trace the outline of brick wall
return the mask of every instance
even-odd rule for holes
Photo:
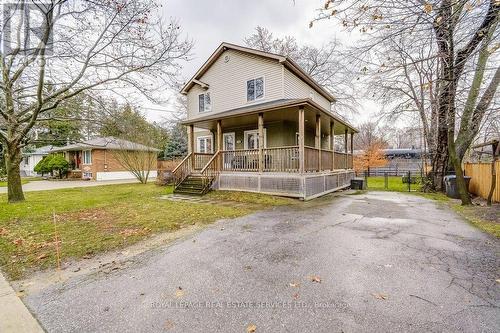
[[[92,164],[88,165],[82,164],[81,168],[83,172],[92,172],[92,179],[96,179],[97,172],[129,171],[121,165],[118,159],[114,156],[113,151],[109,150],[98,149],[94,149],[92,152]],[[152,166],[152,170],[156,170],[156,162]]]

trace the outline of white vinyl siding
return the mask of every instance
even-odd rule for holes
[[[294,74],[292,72],[285,68],[284,77],[284,88],[285,98],[311,98],[311,91],[313,96],[313,100],[327,110],[331,110],[330,102],[327,99],[317,92],[308,84]]]
[[[210,95],[212,102],[212,113],[221,112],[248,105],[246,84],[248,80],[258,78],[264,78],[264,97],[252,102],[254,103],[260,103],[283,98],[282,71],[282,65],[275,60],[268,59],[234,50],[227,50],[220,56],[199,80],[209,85]],[[199,113],[199,95],[206,91],[198,85],[196,83],[189,91],[187,95],[188,103],[188,117],[191,119],[203,115]],[[225,62],[225,56],[229,56],[229,60]]]

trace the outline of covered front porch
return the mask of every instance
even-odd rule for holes
[[[262,106],[255,106],[245,110],[235,110],[201,117],[184,122],[188,127],[188,140],[189,154],[174,172],[176,186],[180,185],[184,179],[190,175],[197,175],[208,186],[226,190],[240,190],[300,197],[305,199],[315,195],[320,195],[349,185],[352,175],[352,146],[353,136],[356,130],[345,121],[326,111],[308,99],[301,102],[287,103]]]

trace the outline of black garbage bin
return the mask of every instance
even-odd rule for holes
[[[444,181],[445,185],[446,195],[451,198],[459,199],[460,197],[458,191],[458,189],[456,183],[456,175],[448,175],[444,177]],[[464,176],[465,181],[467,190],[468,190],[469,185],[471,177],[467,176]]]
[[[366,190],[366,183],[364,178],[353,178],[355,179],[351,179],[351,189],[360,190]]]

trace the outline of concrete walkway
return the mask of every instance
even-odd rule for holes
[[[470,225],[451,211],[430,200],[416,196],[389,192],[369,192],[365,194],[323,198],[292,207],[283,207],[217,223],[198,233],[168,246],[147,252],[120,262],[116,270],[92,272],[48,287],[28,295],[24,300],[48,332],[360,332],[500,332],[500,284],[496,281],[500,276],[500,242]]]
[[[43,333],[44,331],[36,320],[27,309],[21,300],[17,296],[15,292],[0,272],[0,332],[5,333]]]
[[[64,189],[96,186],[117,184],[134,183],[139,182],[135,179],[130,179],[126,180],[122,180],[100,181],[91,181],[73,180],[69,181],[65,180],[60,181],[56,180],[52,181],[45,180],[35,181],[27,182],[29,183],[23,185],[23,191],[27,192],[34,191],[40,191],[49,190]],[[0,193],[7,193],[7,186],[3,187],[0,187]]]

